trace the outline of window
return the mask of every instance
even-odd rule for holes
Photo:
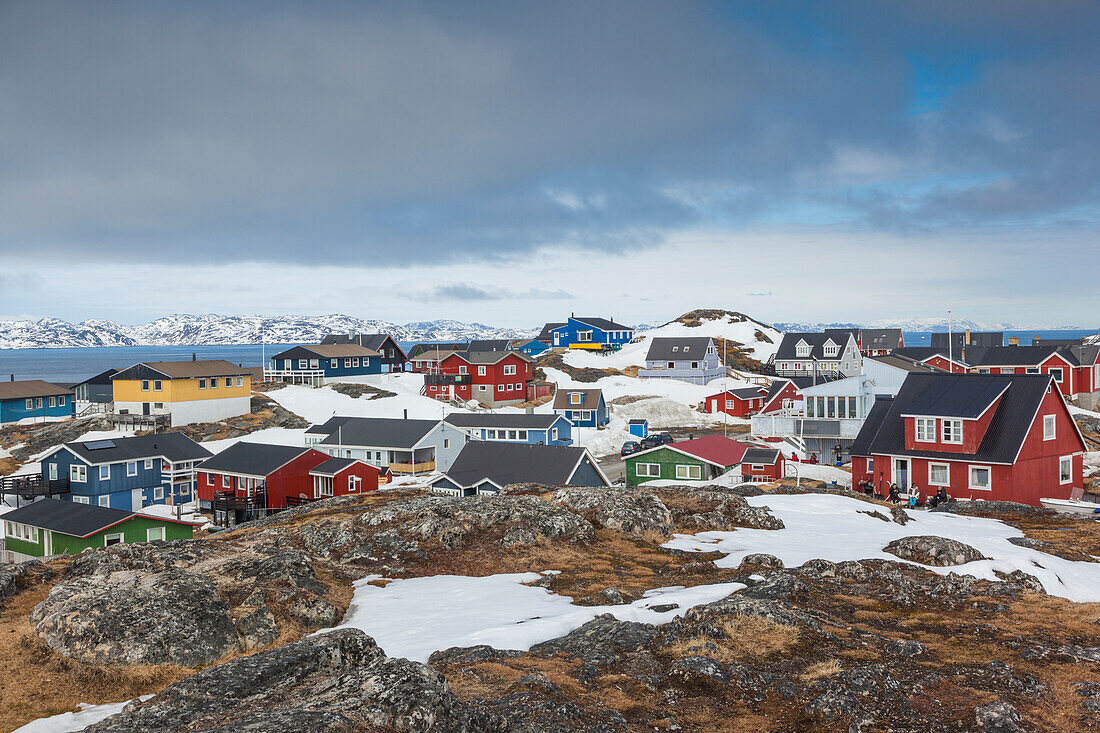
[[[110,480],[110,465],[103,465],[99,467],[99,480]]]
[[[683,479],[696,480],[701,479],[701,467],[697,465],[688,465],[678,464],[676,467],[675,474],[677,479]]]
[[[515,430],[509,430],[508,433],[508,439],[511,440],[516,440],[517,438],[517,431]]]
[[[147,541],[163,541],[165,538],[165,528],[163,527],[156,527],[147,529]]]
[[[239,387],[243,387],[244,385],[244,378],[243,376],[240,376],[236,377],[236,386]]]
[[[348,477],[348,492],[358,492],[362,480],[360,477],[352,475]]]
[[[949,464],[939,463],[929,463],[929,474],[928,483],[937,486],[949,486],[950,472]]]
[[[497,385],[497,391],[504,392],[505,390],[505,385],[501,384],[499,385]]]
[[[591,342],[592,338],[592,330],[587,330],[585,331],[577,331],[577,338],[578,342]]]
[[[310,359],[309,361],[309,365],[310,369],[318,369],[319,367],[319,360],[317,359]]]
[[[98,496],[98,505],[101,507],[110,507],[110,500],[109,495]]]
[[[636,475],[640,477],[660,477],[660,465],[655,463],[637,463],[635,471]]]
[[[963,441],[962,428],[962,420],[956,419],[944,419],[942,422],[942,440],[944,443],[961,444]]]
[[[163,403],[161,402],[156,402],[152,404],[155,409],[163,409]]]
[[[449,444],[450,442],[449,438],[445,438],[443,442],[443,448],[445,449],[449,448]]]
[[[34,402],[33,398],[29,398],[25,400],[25,410],[34,410]]]
[[[460,365],[458,369],[458,373],[461,375],[465,375],[469,373],[468,372],[467,366],[463,365]]]
[[[138,471],[136,461],[126,462],[126,476],[136,476]]]
[[[141,380],[140,387],[141,391],[150,391],[150,380]]]
[[[555,427],[550,430],[550,436],[551,440],[557,440],[558,438],[558,429],[559,428]]]
[[[670,369],[675,369],[675,362],[671,361],[670,361],[668,362],[667,363],[667,368]]]
[[[213,378],[210,378],[209,383],[209,385],[211,389],[216,389],[219,385],[217,376]]]
[[[43,398],[37,398],[36,401],[36,408],[40,408],[39,409],[43,408],[44,403]]]
[[[144,462],[144,466],[145,470],[151,470],[153,467],[153,459],[145,459]]]
[[[360,366],[360,362],[359,358],[356,357],[352,359],[352,366],[356,368]],[[364,359],[364,367],[365,365],[366,359]]]
[[[165,495],[163,487],[155,487],[153,490],[153,496],[154,500],[163,500]]]
[[[870,473],[873,471],[874,462],[873,464],[873,457],[869,457],[866,460],[867,472]]]
[[[506,391],[513,391],[514,389],[514,384],[510,383],[508,385],[507,383]]]
[[[229,475],[222,475],[222,484],[223,488],[230,488],[231,484],[231,480]]]
[[[522,383],[516,383],[515,386],[516,391],[522,391]]]
[[[810,356],[811,351],[811,347],[804,342],[800,342],[796,347],[796,356],[802,358]]]
[[[694,369],[698,369],[698,364],[700,364],[696,361],[692,361],[691,364],[691,368]]]
[[[123,533],[109,533],[104,536],[104,545],[107,546],[115,545],[124,543],[124,537]]]
[[[735,400],[727,399],[725,402],[725,409],[729,410],[736,408]]]
[[[308,360],[306,359],[299,359],[298,362],[298,368],[301,369],[306,369],[308,366]]]
[[[503,370],[504,375],[516,375],[516,365],[504,365],[504,372]]]
[[[153,380],[153,391],[162,391],[163,384],[162,380]]]
[[[915,434],[915,440],[921,442],[936,442],[936,418],[915,418],[916,427]]]
[[[519,430],[518,433],[518,439],[521,440],[527,440],[528,435],[528,431],[526,430]]]
[[[1028,367],[1025,371],[1026,374],[1038,374],[1040,373],[1040,369],[1036,367]]]
[[[206,379],[201,377],[198,381],[198,389],[203,390],[207,389],[206,388]]]
[[[1054,440],[1056,437],[1056,415],[1044,415],[1043,420],[1043,440]]]
[[[1062,383],[1063,379],[1063,371],[1061,367],[1056,368],[1050,368],[1049,373],[1054,377],[1054,381],[1058,383]]]
[[[49,406],[52,408],[57,406],[57,400],[56,396],[51,396],[49,399]]]
[[[991,472],[990,468],[986,466],[969,466],[969,488],[977,490],[990,490]]]
[[[90,504],[90,498],[86,496],[81,496],[73,495],[71,500],[75,503]]]
[[[582,404],[583,400],[583,393],[570,393],[569,398],[569,404],[578,405]]]
[[[1073,461],[1072,456],[1067,456],[1059,459],[1060,484],[1072,483],[1073,478]]]

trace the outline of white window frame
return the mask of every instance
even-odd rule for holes
[[[110,499],[109,495],[102,495],[97,497],[97,502],[99,507],[105,507],[109,508],[110,504]]]
[[[914,437],[916,442],[925,442],[932,443],[936,442],[937,428],[937,423],[936,418],[916,417],[915,422]]]
[[[150,391],[151,385],[151,380],[140,380],[140,391],[146,392]]]
[[[217,389],[219,385],[217,377],[210,377],[209,380],[209,389]]]
[[[204,378],[199,378],[198,381],[198,389],[201,390],[205,390],[207,387],[206,382],[208,381]]]
[[[362,482],[362,478],[354,475],[348,475],[348,493],[355,493],[359,492],[360,486]]]
[[[1048,441],[1055,440],[1057,436],[1056,425],[1056,415],[1051,414],[1043,416],[1043,440]]]
[[[478,376],[485,376],[486,374],[486,367],[480,364],[477,368],[477,372]]]
[[[117,537],[118,541],[116,544],[126,544],[125,540],[125,536],[123,532],[118,532],[114,533],[108,533],[104,535],[104,546],[110,546],[110,540]]]
[[[87,496],[73,495],[71,500],[75,503],[79,503],[87,505],[91,503],[90,501],[90,497]]]
[[[963,444],[963,419],[946,418],[941,420],[941,430],[942,442],[946,444]],[[957,440],[955,428],[957,425]]]
[[[27,398],[25,401],[25,410],[34,410],[34,398]]]
[[[231,488],[231,478],[227,473],[222,476],[222,488],[226,489]]]
[[[331,359],[330,360],[330,368],[335,369],[339,368],[339,359],[337,358],[333,358]],[[228,383],[227,386],[229,386]]]
[[[639,462],[635,464],[635,472],[636,476],[650,478],[648,477],[659,478],[660,476],[660,463],[645,463]]]
[[[152,527],[147,529],[146,534],[146,541],[162,541],[166,539],[166,528],[162,526],[158,527]]]
[[[570,393],[569,398],[569,404],[574,405],[579,405],[583,404],[583,393]]]
[[[951,467],[949,463],[930,462],[928,465],[928,484],[934,486],[942,486],[946,487],[950,485]],[[946,477],[942,482],[934,480],[934,468],[942,468],[946,470]]]
[[[110,464],[99,466],[98,476],[100,481],[106,480],[110,480],[111,471],[110,468]]]
[[[459,365],[458,370],[458,374],[461,375],[467,375],[468,373],[468,369],[466,365]]]
[[[137,461],[128,461],[126,464],[126,477],[136,476],[138,473]]]
[[[1062,367],[1048,367],[1048,373],[1054,376],[1054,381],[1059,384],[1063,383],[1064,375],[1064,371]]]
[[[158,392],[163,390],[163,380],[153,380],[153,391]]]
[[[968,486],[970,490],[991,491],[992,487],[992,471],[990,466],[984,465],[968,465]],[[976,486],[973,481],[973,472],[976,470],[986,470],[988,477],[988,484],[985,486]]]
[[[144,462],[144,466],[145,470],[151,470],[153,467],[153,459],[145,459]]]
[[[236,379],[236,387],[240,388],[244,386],[244,377],[242,376],[237,376]]]
[[[1059,484],[1069,484],[1073,482],[1073,455],[1068,456],[1059,457]],[[1068,463],[1068,474],[1066,478],[1063,478],[1062,468]]]
[[[507,364],[503,366],[503,373],[505,376],[516,375],[516,365],[512,364]]]
[[[702,480],[702,471],[701,466],[690,464],[675,464],[675,475],[676,479],[687,480]],[[693,476],[692,473],[698,474]]]

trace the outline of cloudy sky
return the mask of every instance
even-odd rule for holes
[[[957,2],[694,3],[690,2],[264,3],[21,3],[0,1],[0,318],[105,318],[135,323],[168,313],[342,313],[402,321],[445,317],[524,327],[577,311],[636,323],[665,319],[693,307],[726,307],[778,322],[956,315],[977,320],[1038,324],[1100,325],[1100,2]]]

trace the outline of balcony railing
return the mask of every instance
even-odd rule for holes
[[[0,494],[15,494],[27,498],[43,496],[55,496],[70,493],[70,483],[68,477],[52,480],[47,480],[40,474],[29,474],[31,475],[9,476],[0,478]]]
[[[454,374],[424,373],[425,386],[455,386],[470,385],[472,382],[472,375],[466,374]]]
[[[434,461],[424,461],[413,463],[390,463],[389,468],[396,473],[417,473],[430,472],[436,470],[436,462]]]

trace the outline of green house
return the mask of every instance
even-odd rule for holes
[[[712,435],[701,438],[668,444],[633,454],[625,458],[625,482],[632,486],[656,480],[700,481],[713,479],[741,463],[748,446],[720,435]]]
[[[1,515],[4,525],[4,561],[15,562],[62,554],[75,555],[88,548],[158,540],[191,539],[195,524],[163,517],[150,516],[88,504],[45,498]]]

